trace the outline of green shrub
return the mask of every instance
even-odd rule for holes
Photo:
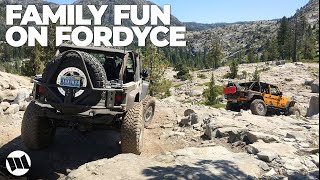
[[[176,65],[178,66],[174,68],[176,69],[174,70],[179,71],[175,77],[175,78],[179,79],[183,81],[187,80],[192,79],[192,77],[189,73],[189,69],[184,65]]]
[[[257,66],[254,72],[252,81],[256,81],[259,82],[260,80],[260,70],[259,72],[258,68]]]
[[[153,96],[160,98],[165,98],[171,96],[170,91],[171,86],[172,88],[172,82],[168,80],[164,79],[160,79],[156,81],[151,82],[153,83],[152,86],[150,86],[149,90],[153,92]]]
[[[234,79],[239,78],[238,73],[238,63],[234,58],[229,65],[230,71],[230,72],[224,75],[223,78]]]
[[[217,97],[221,94],[223,93],[223,87],[221,86],[215,85],[214,74],[212,73],[211,79],[209,83],[208,88],[204,90],[203,95],[205,98],[205,104],[208,105],[212,106],[213,105],[217,104]]]
[[[206,75],[202,74],[198,74],[197,77],[202,79],[206,79],[208,77]]]
[[[241,75],[243,79],[247,79],[248,74],[247,71],[242,71],[242,75]]]

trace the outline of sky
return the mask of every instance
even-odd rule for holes
[[[177,17],[180,21],[185,22],[212,23],[226,22],[229,23],[241,21],[245,21],[266,20],[277,19],[286,16],[288,17],[294,15],[297,9],[305,5],[310,0],[197,0],[150,0],[153,2],[161,6],[167,4],[171,5],[171,11],[173,15]],[[49,0],[50,2],[54,2],[62,4],[72,3],[74,0]]]

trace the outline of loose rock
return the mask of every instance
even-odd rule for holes
[[[276,136],[272,135],[259,132],[254,132],[250,131],[247,133],[247,137],[249,141],[249,143],[253,143],[258,141],[260,139],[264,141],[266,143],[274,142],[278,142],[279,140],[280,139]]]
[[[20,89],[17,93],[17,95],[13,102],[13,104],[18,104],[29,99],[31,92],[30,90],[26,89]]]
[[[246,146],[246,149],[247,153],[256,155],[258,152],[258,150],[253,146],[250,145]]]
[[[273,152],[267,152],[263,151],[265,152],[259,152],[257,155],[259,159],[264,161],[267,162],[271,162],[279,156],[279,155]]]
[[[5,111],[10,107],[10,103],[6,102],[2,102],[1,101],[0,106],[3,110],[4,111]]]
[[[258,166],[265,171],[269,171],[271,169],[268,164],[262,161],[263,162],[260,162]]]
[[[274,169],[273,167],[270,171],[263,175],[268,177],[272,177],[276,175],[277,175],[277,173]]]
[[[14,104],[10,105],[10,107],[3,113],[6,114],[14,114],[18,112],[19,112],[19,105],[17,104]]]

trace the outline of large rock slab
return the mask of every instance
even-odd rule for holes
[[[151,158],[129,154],[122,154],[110,159],[104,159],[84,164],[77,169],[72,171],[68,175],[67,179],[150,179],[246,179],[249,177],[260,177],[259,161],[245,153],[234,153],[229,151],[225,148],[220,146],[214,146],[216,147],[188,148],[179,150],[161,155]]]
[[[207,124],[205,130],[205,134],[209,139],[220,138],[227,138],[229,143],[233,143],[239,141],[243,141],[246,136],[248,129],[241,127],[222,127],[222,125],[213,123],[209,123],[211,124]]]
[[[247,134],[247,136],[249,143],[252,143],[256,142],[260,139],[264,141],[266,143],[274,142],[278,142],[279,140],[279,138],[277,136],[264,133],[260,132],[249,131]]]
[[[258,142],[248,145],[248,147],[252,149],[253,153],[253,154],[262,152],[265,153],[274,152],[280,156],[281,157],[297,157],[298,155],[296,154],[298,150],[294,147],[292,145],[281,143],[266,143],[260,140]]]
[[[312,97],[311,97],[308,110],[307,109],[307,113],[306,116],[309,117],[313,116],[314,115],[319,114],[319,96],[314,96]]]

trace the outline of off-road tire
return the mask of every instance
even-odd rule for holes
[[[155,110],[155,98],[154,98],[150,96],[146,97],[142,102],[143,108],[143,114],[145,125],[145,127],[148,127],[152,122],[154,116]],[[153,109],[150,109],[151,108]]]
[[[301,112],[299,108],[294,106],[292,107],[290,107],[287,114],[288,114],[288,116],[294,115],[301,116]]]
[[[22,141],[25,145],[27,147],[30,149],[36,150],[41,149],[47,147],[53,142],[55,134],[55,130],[56,130],[51,120],[48,119],[42,116],[42,108],[36,104],[33,100],[27,108],[24,114],[21,127],[21,137]]]
[[[228,101],[226,105],[226,110],[235,111],[236,112],[240,112],[241,107],[236,103],[234,103],[230,101]]]
[[[131,153],[135,154],[140,155],[143,147],[144,124],[143,111],[143,107],[141,103],[135,103],[133,107],[125,114],[121,127],[121,145],[122,153]]]
[[[261,116],[265,116],[267,113],[267,107],[264,101],[260,99],[256,99],[251,103],[250,107],[252,114]]]
[[[87,53],[79,51],[73,51],[69,52],[66,52],[59,55],[52,61],[48,63],[46,67],[42,76],[42,81],[46,83],[55,84],[59,73],[64,69],[68,67],[75,67],[79,69],[85,73],[85,69],[83,66],[82,60],[79,54],[81,55],[84,60],[86,66],[94,88],[105,88],[107,83],[107,78],[105,70],[101,63],[97,59],[91,55]],[[80,113],[89,110],[93,106],[97,105],[98,102],[102,99],[104,95],[102,91],[93,91],[90,95],[86,97],[75,105],[71,106],[64,104],[60,103],[55,97],[51,95],[50,90],[54,93],[59,97],[62,102],[64,101],[64,96],[59,92],[57,88],[52,88],[50,89],[44,88],[44,94],[49,102],[53,102],[51,105],[58,110],[62,112],[67,114],[74,113]],[[75,97],[74,100],[78,98],[82,98],[86,94],[84,93],[78,97]],[[89,85],[89,77],[86,77],[88,82],[87,88]],[[52,75],[51,79],[48,78]],[[55,103],[60,105],[54,105]],[[75,106],[79,104],[81,106]]]

